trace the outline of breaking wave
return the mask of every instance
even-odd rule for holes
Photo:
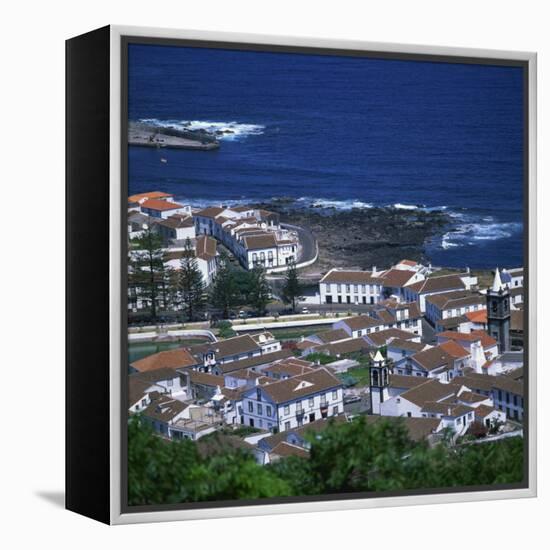
[[[482,218],[485,223],[474,222],[457,225],[453,230],[446,233],[442,238],[441,247],[445,249],[462,246],[481,244],[485,241],[494,241],[511,237],[522,230],[522,223],[511,222],[505,223],[495,223],[492,217]]]
[[[364,209],[374,207],[371,203],[364,202],[357,199],[350,199],[344,200],[321,198],[301,197],[296,201],[305,207],[324,208],[331,208],[339,210]]]

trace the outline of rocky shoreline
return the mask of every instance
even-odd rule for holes
[[[281,198],[258,204],[259,207],[278,212],[282,223],[289,223],[309,229],[317,239],[319,244],[319,260],[307,271],[324,272],[333,267],[364,269],[370,269],[374,266],[387,267],[405,258],[429,264],[426,254],[426,245],[429,241],[442,235],[451,227],[451,217],[443,211],[407,210],[391,207],[354,208],[350,210],[339,210],[332,207],[304,206],[289,198]]]

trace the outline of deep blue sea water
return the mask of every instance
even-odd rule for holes
[[[342,208],[394,205],[403,208],[445,208],[455,220],[455,228],[427,249],[434,265],[481,267],[522,265],[523,152],[522,73],[520,68],[408,61],[399,61],[142,45],[129,46],[129,115],[131,120],[152,119],[158,123],[233,130],[222,139],[219,151],[203,152],[133,148],[129,149],[129,185],[131,193],[155,189],[171,192],[193,204],[241,202],[284,196],[299,198],[303,204],[320,203]]]

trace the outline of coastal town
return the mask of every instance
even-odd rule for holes
[[[170,194],[153,190],[128,197],[128,308],[130,353],[127,402],[130,417],[138,415],[160,439],[191,440],[205,446],[215,436],[218,445],[245,450],[263,467],[291,456],[308,459],[312,434],[319,438],[329,425],[351,422],[359,416],[372,425],[383,419],[403,423],[411,439],[433,447],[444,440],[451,445],[478,444],[523,436],[524,402],[523,324],[524,310],[524,275],[522,266],[500,266],[481,277],[468,268],[450,270],[406,258],[390,265],[346,269],[337,266],[315,274],[320,245],[310,229],[281,221],[279,213],[253,205],[220,205],[197,208]],[[219,299],[230,272],[243,277],[253,275],[265,289],[263,300],[252,299],[246,282],[239,302]],[[132,355],[134,349],[147,351]]]

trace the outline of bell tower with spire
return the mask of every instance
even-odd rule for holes
[[[510,308],[510,294],[509,289],[504,286],[501,280],[500,273],[497,267],[492,287],[487,290],[486,298],[487,302],[487,327],[489,335],[497,340],[498,344],[499,354],[510,350],[510,321],[511,317]]]
[[[372,359],[372,363],[370,367],[370,388],[371,410],[371,414],[380,414],[381,412],[380,407],[383,402],[389,399],[389,367],[386,360],[378,350]]]

